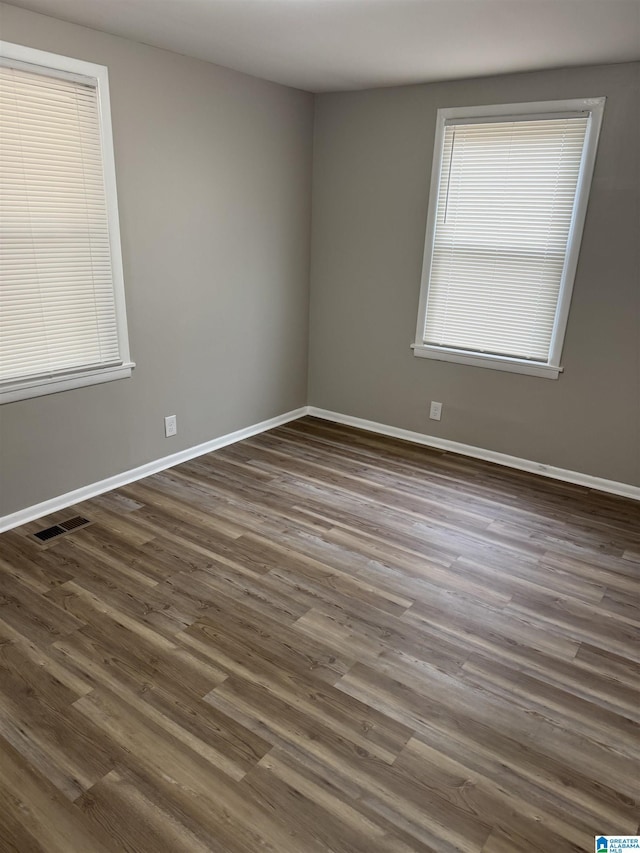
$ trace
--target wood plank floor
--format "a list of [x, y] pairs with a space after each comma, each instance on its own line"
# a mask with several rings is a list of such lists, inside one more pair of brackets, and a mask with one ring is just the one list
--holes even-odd
[[[378, 853], [514, 853], [592, 851], [594, 834], [636, 834], [639, 818], [640, 504], [307, 418], [190, 462], [0, 537], [0, 850], [59, 853], [106, 851], [215, 851], [219, 853]], [[92, 524], [41, 545], [30, 534], [79, 513]]]

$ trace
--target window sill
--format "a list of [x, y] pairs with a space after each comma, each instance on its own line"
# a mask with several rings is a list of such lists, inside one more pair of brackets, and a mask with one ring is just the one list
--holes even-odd
[[458, 350], [433, 347], [422, 344], [411, 344], [414, 355], [421, 358], [426, 358], [457, 363], [503, 371], [519, 373], [550, 379], [557, 379], [562, 371], [561, 367], [518, 359], [491, 355], [473, 354]]
[[80, 373], [68, 374], [13, 383], [7, 383], [4, 387], [0, 386], [0, 405], [3, 404], [87, 386], [130, 377], [136, 363], [128, 362], [111, 367], [95, 369]]

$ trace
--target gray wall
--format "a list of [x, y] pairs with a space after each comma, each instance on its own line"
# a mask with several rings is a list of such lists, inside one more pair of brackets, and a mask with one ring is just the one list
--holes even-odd
[[[554, 71], [431, 85], [318, 96], [316, 103], [309, 391], [307, 395], [308, 291], [313, 97], [181, 56], [0, 4], [1, 38], [109, 65], [126, 292], [132, 354], [138, 365], [131, 379], [0, 406], [0, 516], [306, 404], [313, 405], [640, 486], [640, 284], [638, 244], [639, 66], [635, 64]], [[601, 95], [608, 99], [563, 358], [565, 373], [556, 381], [414, 358], [409, 348], [415, 327], [436, 109], [447, 106]], [[164, 439], [163, 415], [178, 414], [179, 436]], [[442, 422], [427, 420], [431, 399], [445, 403]]]
[[[310, 401], [315, 406], [630, 484], [640, 485], [640, 286], [639, 253], [640, 64], [569, 69], [399, 88], [322, 95], [316, 99], [312, 225]], [[415, 331], [436, 114], [437, 108], [606, 95], [607, 104], [562, 361], [565, 371], [557, 381], [413, 357], [410, 347]], [[428, 419], [429, 400], [444, 402], [442, 422]]]
[[[4, 5], [0, 7], [0, 31], [2, 39], [103, 64], [109, 67], [123, 256], [132, 359], [138, 363], [133, 378], [5, 405], [0, 408], [0, 516], [306, 404], [307, 392], [309, 231], [313, 106], [312, 96], [194, 60]], [[163, 415], [178, 415], [178, 437], [164, 439]]]

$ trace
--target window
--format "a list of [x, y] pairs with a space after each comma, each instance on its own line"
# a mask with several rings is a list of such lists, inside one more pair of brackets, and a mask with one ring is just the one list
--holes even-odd
[[605, 98], [596, 99], [438, 110], [438, 115], [416, 341], [414, 355], [554, 378], [558, 378], [563, 343]]
[[7, 402], [129, 376], [134, 366], [129, 357], [111, 132], [107, 71], [106, 67], [0, 42], [0, 402]]

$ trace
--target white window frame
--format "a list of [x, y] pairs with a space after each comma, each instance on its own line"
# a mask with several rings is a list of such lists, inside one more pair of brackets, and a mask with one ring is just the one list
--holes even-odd
[[[434, 148], [416, 335], [412, 348], [415, 356], [548, 378], [556, 380], [563, 369], [560, 364], [575, 277], [606, 97], [484, 106], [447, 108], [438, 110]], [[555, 318], [548, 361], [544, 362], [473, 352], [447, 347], [431, 346], [424, 343], [424, 332], [435, 232], [444, 138], [445, 122], [449, 119], [468, 119], [480, 123], [485, 119], [497, 119], [550, 118], [557, 114], [589, 112], [589, 119], [584, 145]]]
[[11, 402], [130, 377], [135, 364], [130, 357], [116, 185], [116, 178], [108, 77], [108, 68], [104, 66], [0, 40], [0, 64], [54, 77], [89, 83], [96, 86], [102, 155], [116, 322], [119, 346], [120, 363], [103, 367], [60, 372], [46, 377], [19, 379], [0, 384], [0, 404]]

